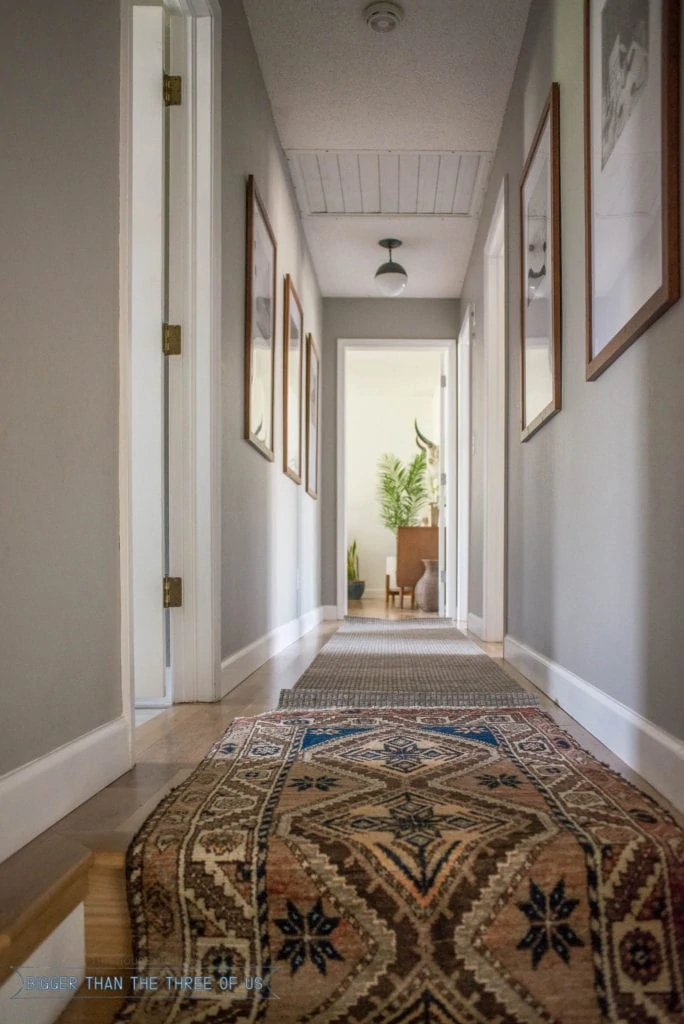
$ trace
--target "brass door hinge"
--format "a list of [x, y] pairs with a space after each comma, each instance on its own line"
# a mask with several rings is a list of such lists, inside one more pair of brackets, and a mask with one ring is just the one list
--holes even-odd
[[163, 580], [163, 608], [174, 608], [182, 606], [182, 578], [165, 576]]
[[163, 323], [162, 328], [162, 344], [163, 352], [164, 356], [181, 355], [181, 326]]
[[179, 106], [182, 102], [182, 80], [181, 76], [169, 75], [165, 73], [163, 79], [163, 97], [165, 106]]

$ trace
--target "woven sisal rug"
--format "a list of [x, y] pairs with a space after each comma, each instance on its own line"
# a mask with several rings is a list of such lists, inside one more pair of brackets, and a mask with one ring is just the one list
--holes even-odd
[[[196, 771], [151, 814], [128, 851], [128, 883], [138, 977], [157, 977], [159, 991], [131, 998], [116, 1020], [143, 1024], [257, 1022], [268, 1024], [422, 1024], [673, 1024], [682, 1020], [684, 936], [684, 834], [656, 803], [592, 758], [538, 709], [277, 713], [237, 720]], [[201, 979], [204, 988], [188, 989], [188, 979]]]
[[449, 619], [410, 619], [394, 621], [356, 617], [349, 617], [329, 640], [292, 689], [281, 691], [278, 708], [313, 709], [340, 707], [404, 707], [538, 706], [538, 699], [526, 691], [476, 645], [455, 628]]

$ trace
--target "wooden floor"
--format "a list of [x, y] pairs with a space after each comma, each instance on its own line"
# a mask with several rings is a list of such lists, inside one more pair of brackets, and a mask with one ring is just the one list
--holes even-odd
[[[338, 622], [324, 622], [268, 662], [216, 704], [174, 706], [136, 728], [136, 767], [56, 824], [51, 831], [80, 842], [105, 858], [103, 871], [119, 855], [119, 869], [124, 852], [138, 828], [164, 795], [186, 778], [235, 717], [262, 713], [276, 708], [280, 689], [292, 687], [336, 628]], [[501, 644], [484, 644], [472, 637], [508, 674], [527, 690], [538, 694], [542, 708], [550, 712], [556, 721], [597, 757], [653, 795], [683, 824], [684, 818], [638, 776], [503, 660]], [[89, 999], [76, 998], [59, 1018], [60, 1024], [109, 1024], [120, 1002], [111, 998]], [[348, 614], [378, 616], [396, 619], [421, 616], [420, 611], [385, 607], [384, 601], [371, 599], [352, 603]]]

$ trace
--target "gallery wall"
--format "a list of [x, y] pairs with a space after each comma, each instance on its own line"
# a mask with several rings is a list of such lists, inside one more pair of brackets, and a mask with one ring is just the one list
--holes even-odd
[[[396, 534], [382, 524], [378, 499], [378, 461], [383, 454], [391, 453], [407, 464], [419, 453], [414, 424], [416, 418], [420, 431], [439, 444], [439, 405], [441, 353], [437, 351], [352, 351], [347, 354], [346, 377], [346, 483], [347, 545], [356, 539], [360, 558], [360, 573], [366, 584], [365, 597], [385, 596], [385, 558], [396, 554]], [[427, 506], [421, 515], [430, 515]]]
[[[502, 181], [507, 191], [508, 322], [507, 631], [510, 637], [678, 737], [684, 737], [681, 653], [682, 580], [684, 576], [684, 476], [679, 469], [684, 448], [684, 404], [681, 399], [684, 376], [684, 301], [679, 301], [594, 382], [585, 380], [585, 306], [583, 0], [534, 0], [496, 155], [477, 238], [461, 299], [474, 305], [477, 326], [472, 358], [474, 435], [472, 521], [477, 524], [482, 510], [483, 364], [483, 246]], [[553, 80], [560, 83], [560, 144], [562, 225], [562, 410], [523, 445], [520, 439], [520, 291], [518, 190], [524, 162]], [[470, 611], [482, 614], [482, 548], [476, 531], [471, 550]]]
[[[221, 652], [224, 660], [284, 624], [292, 622], [321, 605], [320, 505], [283, 473], [282, 364], [283, 279], [289, 272], [304, 307], [304, 331], [321, 340], [321, 301], [318, 286], [302, 231], [284, 157], [242, 4], [237, 0], [222, 0], [222, 200], [223, 214], [222, 291], [223, 313], [222, 344], [222, 615]], [[271, 463], [244, 438], [244, 385], [245, 191], [248, 174], [253, 174], [277, 241], [275, 428], [275, 459]]]
[[337, 521], [337, 489], [336, 470], [337, 446], [337, 339], [413, 339], [446, 340], [455, 339], [458, 335], [460, 303], [455, 299], [430, 300], [401, 297], [396, 299], [377, 299], [325, 298], [323, 305], [322, 431], [322, 601], [325, 606], [335, 606], [337, 599], [336, 541]]

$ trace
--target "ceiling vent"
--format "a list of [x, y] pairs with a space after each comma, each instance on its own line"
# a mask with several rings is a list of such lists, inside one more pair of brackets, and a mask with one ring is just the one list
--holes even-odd
[[404, 16], [404, 11], [400, 4], [387, 0], [382, 0], [369, 4], [364, 11], [364, 17], [367, 25], [374, 31], [380, 33], [389, 33], [398, 27]]

